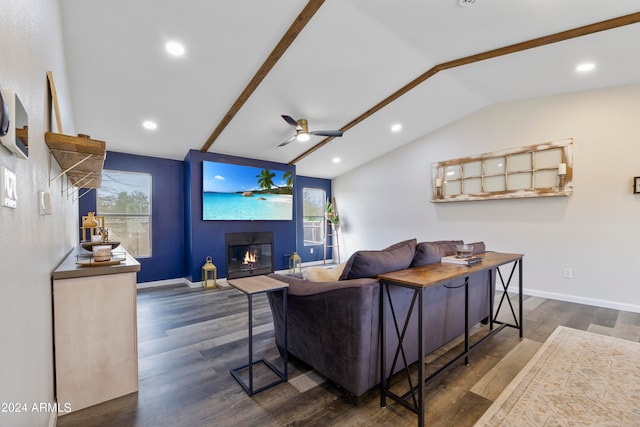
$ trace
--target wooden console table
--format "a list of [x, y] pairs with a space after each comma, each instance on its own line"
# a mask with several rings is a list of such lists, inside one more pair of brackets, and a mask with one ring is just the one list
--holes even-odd
[[[463, 357], [468, 365], [469, 351], [506, 327], [518, 328], [520, 338], [523, 338], [523, 320], [522, 301], [523, 279], [523, 254], [487, 252], [476, 255], [482, 258], [482, 262], [470, 266], [453, 264], [437, 263], [384, 274], [378, 276], [381, 284], [380, 299], [381, 344], [380, 349], [381, 407], [386, 407], [387, 396], [418, 415], [418, 427], [424, 427], [425, 395], [425, 386], [456, 362]], [[441, 286], [460, 278], [464, 278], [465, 298], [465, 318], [464, 351], [436, 372], [425, 378], [424, 359], [423, 294], [424, 289], [434, 286]], [[396, 323], [393, 305], [389, 292], [389, 286], [398, 286], [408, 288], [414, 291], [412, 303], [408, 310], [404, 326], [400, 329], [396, 328], [398, 343], [396, 353], [401, 352], [404, 339], [413, 339], [404, 336], [417, 300], [418, 308], [418, 382], [414, 387], [409, 380], [410, 390], [401, 396], [389, 391], [390, 377], [387, 376], [385, 336], [385, 296], [389, 303]], [[469, 295], [468, 291], [469, 277], [472, 273], [487, 271], [489, 275], [489, 333], [471, 347], [469, 341], [469, 324], [468, 317]], [[519, 274], [519, 313], [517, 318], [507, 292], [517, 265]], [[504, 292], [495, 314], [492, 287], [494, 269], [500, 279]], [[514, 321], [513, 325], [496, 320], [504, 301], [508, 302]], [[498, 267], [513, 263], [511, 271], [506, 283]], [[405, 369], [409, 379], [409, 367], [405, 362]], [[391, 367], [389, 376], [393, 373], [395, 367]]]

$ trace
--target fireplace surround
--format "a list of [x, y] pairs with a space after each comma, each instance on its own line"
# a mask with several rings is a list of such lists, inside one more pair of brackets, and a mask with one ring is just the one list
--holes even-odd
[[227, 279], [231, 279], [259, 275], [274, 273], [273, 237], [273, 232], [237, 232], [237, 233], [225, 233], [226, 255], [226, 263]]

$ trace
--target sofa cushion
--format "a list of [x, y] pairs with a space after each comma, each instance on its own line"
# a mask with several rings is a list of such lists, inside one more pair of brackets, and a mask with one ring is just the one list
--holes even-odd
[[473, 249], [472, 253], [475, 254], [483, 253], [486, 252], [486, 248], [484, 242], [475, 242], [469, 244], [473, 245]]
[[[417, 246], [415, 255], [411, 263], [410, 267], [415, 267], [440, 262], [442, 257], [456, 254], [456, 245], [463, 244], [463, 240], [452, 240], [450, 241], [422, 242], [417, 245]], [[486, 251], [484, 242], [475, 242], [470, 244], [473, 245], [473, 254], [482, 253]]]
[[315, 267], [309, 267], [304, 270], [302, 274], [303, 278], [310, 281], [317, 282], [332, 282], [337, 281], [340, 277], [345, 267], [346, 262], [338, 264], [335, 268]]
[[452, 240], [450, 241], [422, 242], [417, 245], [415, 255], [409, 267], [415, 267], [440, 262], [441, 258], [445, 256], [456, 255], [456, 245], [464, 243], [462, 240]]
[[339, 280], [344, 280], [373, 277], [383, 273], [404, 269], [409, 266], [414, 256], [416, 244], [416, 240], [412, 239], [395, 244], [383, 250], [379, 250], [357, 251], [350, 257]]
[[402, 241], [396, 243], [386, 248], [382, 249], [382, 251], [387, 251], [396, 249], [406, 245], [409, 245], [412, 249], [415, 252], [417, 245], [417, 239], [413, 238], [414, 239], [409, 239]]

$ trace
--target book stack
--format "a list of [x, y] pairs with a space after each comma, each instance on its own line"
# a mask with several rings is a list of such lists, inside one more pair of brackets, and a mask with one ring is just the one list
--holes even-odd
[[464, 265], [472, 265], [481, 262], [482, 258], [477, 256], [465, 257], [459, 257], [455, 255], [443, 257], [441, 259], [441, 263], [446, 263]]

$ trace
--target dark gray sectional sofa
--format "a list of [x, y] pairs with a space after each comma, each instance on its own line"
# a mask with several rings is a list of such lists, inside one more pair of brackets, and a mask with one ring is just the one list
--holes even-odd
[[[339, 280], [332, 282], [314, 282], [292, 276], [273, 274], [269, 276], [288, 283], [289, 354], [306, 363], [343, 389], [348, 397], [357, 399], [379, 383], [379, 299], [380, 285], [375, 276], [384, 273], [439, 262], [441, 257], [455, 254], [455, 245], [462, 241], [417, 242], [413, 239], [398, 243], [380, 251], [358, 251], [350, 257]], [[464, 289], [460, 281], [426, 289], [424, 301], [425, 355], [464, 333]], [[495, 283], [489, 283], [490, 274], [486, 271], [470, 275], [469, 292], [469, 319], [472, 326], [489, 316], [489, 288], [493, 296]], [[280, 296], [269, 293], [269, 300], [273, 314], [276, 344], [282, 352], [284, 328]], [[411, 291], [405, 288], [389, 287], [397, 313], [405, 313], [410, 303]], [[386, 306], [386, 360], [392, 360], [397, 344], [388, 306]], [[416, 361], [418, 350], [415, 340], [405, 340], [405, 350], [410, 364]], [[407, 333], [417, 337], [417, 315], [414, 314]], [[484, 243], [474, 243], [474, 253], [484, 252]]]

